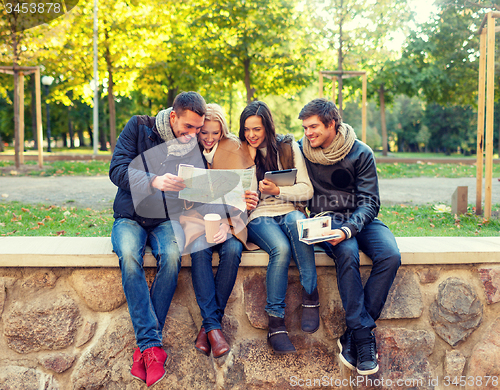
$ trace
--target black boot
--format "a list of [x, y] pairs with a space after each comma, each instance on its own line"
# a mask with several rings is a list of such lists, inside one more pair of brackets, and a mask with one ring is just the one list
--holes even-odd
[[306, 293], [305, 289], [303, 289], [302, 306], [302, 316], [301, 327], [302, 331], [308, 333], [312, 333], [316, 332], [319, 328], [319, 305], [320, 307], [318, 289], [316, 288], [310, 295]]
[[276, 317], [269, 315], [269, 332], [267, 337], [268, 341], [272, 347], [274, 352], [280, 354], [292, 353], [296, 353], [296, 349], [291, 342], [288, 336], [288, 332], [286, 330], [284, 318]]
[[353, 331], [353, 338], [356, 345], [357, 355], [357, 372], [362, 375], [370, 375], [375, 373], [379, 370], [379, 366], [377, 362], [377, 358], [378, 356], [376, 346], [376, 340], [370, 328], [363, 328], [359, 330]]

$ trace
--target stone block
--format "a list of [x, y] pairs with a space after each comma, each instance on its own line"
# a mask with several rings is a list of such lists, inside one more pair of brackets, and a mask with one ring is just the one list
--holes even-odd
[[293, 383], [299, 380], [310, 381], [324, 377], [333, 378], [340, 378], [336, 354], [324, 343], [305, 336], [290, 337], [292, 341], [299, 351], [297, 354], [277, 355], [272, 352], [263, 335], [263, 339], [253, 339], [243, 340], [234, 353], [232, 364], [227, 366], [227, 374], [222, 388], [236, 390], [256, 389], [269, 390], [294, 388]]
[[266, 276], [265, 271], [258, 272], [246, 278], [243, 283], [245, 312], [250, 323], [253, 327], [260, 329], [267, 329], [268, 323], [267, 315], [265, 311], [266, 299], [266, 286], [265, 282]]
[[40, 372], [34, 369], [18, 366], [4, 366], [0, 368], [0, 389], [5, 390], [36, 390], [40, 389], [49, 390], [58, 390], [62, 389], [52, 375], [48, 375]]
[[7, 340], [7, 345], [18, 353], [27, 353], [42, 350], [56, 350], [66, 348], [73, 344], [74, 339], [76, 335], [79, 316], [79, 310], [75, 302], [65, 294], [56, 299], [48, 299], [43, 296], [41, 296], [29, 301], [19, 301], [14, 303], [11, 310], [4, 316], [4, 335]]
[[47, 369], [53, 371], [57, 373], [61, 373], [67, 370], [72, 366], [74, 362], [76, 357], [74, 355], [70, 355], [65, 353], [60, 353], [58, 354], [42, 357], [39, 362]]
[[80, 347], [84, 345], [94, 337], [95, 331], [97, 327], [97, 322], [89, 321], [87, 321], [83, 327], [77, 339], [76, 343], [76, 347]]
[[124, 310], [111, 320], [104, 333], [94, 345], [83, 354], [82, 354], [71, 375], [71, 388], [75, 390], [94, 389], [103, 389], [118, 390], [127, 388], [128, 384], [136, 380], [130, 374], [130, 368], [132, 361], [132, 356], [136, 346], [134, 332], [128, 311]]
[[400, 268], [397, 274], [388, 296], [387, 300], [380, 317], [382, 319], [395, 319], [418, 318], [420, 317], [423, 311], [423, 302], [419, 284], [416, 279], [416, 275], [413, 271]]
[[486, 298], [488, 304], [496, 303], [500, 301], [500, 267], [496, 266], [480, 268], [479, 267], [478, 271], [480, 279], [484, 287]]
[[444, 375], [453, 378], [462, 376], [466, 362], [466, 358], [460, 351], [456, 350], [446, 351], [444, 366]]
[[423, 284], [428, 284], [436, 282], [439, 278], [441, 270], [441, 268], [440, 267], [432, 266], [434, 267], [423, 268], [425, 269], [420, 269], [416, 271], [419, 277], [420, 283]]
[[119, 269], [88, 269], [74, 270], [70, 278], [70, 281], [74, 289], [87, 305], [91, 309], [98, 312], [108, 312], [116, 309], [122, 305], [126, 300], [123, 290], [121, 280], [121, 273]]
[[[166, 368], [166, 378], [154, 386], [159, 390], [167, 390], [176, 389], [183, 390], [187, 389], [200, 390], [215, 388], [216, 378], [216, 374], [214, 366], [214, 358], [211, 356], [208, 357], [198, 351], [194, 347], [194, 341], [199, 330], [196, 326], [192, 316], [188, 308], [177, 303], [173, 303], [169, 310], [163, 332], [163, 342], [166, 350], [169, 355], [169, 362]], [[223, 364], [228, 357], [228, 355], [219, 359], [220, 363]], [[231, 344], [231, 348], [235, 347]]]
[[[377, 328], [375, 332], [379, 357], [379, 371], [375, 374], [365, 377], [360, 377], [363, 381], [357, 390], [376, 389], [388, 390], [396, 388], [429, 390], [435, 388], [429, 385], [430, 379], [435, 376], [428, 358], [433, 353], [435, 342], [435, 335], [431, 332], [423, 330], [414, 331], [402, 328]], [[397, 380], [409, 380], [413, 381], [409, 387], [396, 387]], [[378, 384], [374, 386], [373, 383]]]
[[336, 278], [335, 274], [318, 275], [318, 287], [320, 299], [320, 318], [323, 324], [327, 337], [332, 341], [337, 339], [344, 333], [346, 328], [345, 321], [345, 313], [338, 290]]
[[[497, 317], [490, 326], [481, 339], [475, 346], [470, 357], [468, 365], [467, 376], [471, 376], [475, 378], [479, 378], [483, 381], [480, 387], [477, 381], [470, 384], [465, 388], [468, 390], [474, 390], [478, 388], [485, 389], [496, 389], [500, 388], [500, 317]], [[486, 385], [487, 376], [491, 377]], [[490, 379], [492, 377], [496, 377], [496, 381]]]
[[25, 279], [22, 284], [22, 287], [27, 288], [37, 289], [42, 288], [52, 288], [56, 285], [57, 277], [51, 270], [45, 270], [41, 269], [36, 271]]
[[430, 315], [430, 322], [436, 333], [448, 343], [453, 346], [466, 339], [474, 330], [478, 328], [482, 320], [483, 312], [482, 304], [478, 298], [474, 288], [470, 285], [457, 278], [449, 278], [439, 285], [437, 299], [431, 305], [429, 309]]
[[467, 213], [468, 197], [468, 186], [458, 186], [454, 193], [453, 193], [451, 201], [452, 205], [452, 214], [456, 214], [458, 215]]

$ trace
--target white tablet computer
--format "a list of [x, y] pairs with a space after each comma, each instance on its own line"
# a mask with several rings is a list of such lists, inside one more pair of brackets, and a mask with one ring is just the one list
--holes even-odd
[[276, 171], [269, 171], [265, 173], [265, 178], [273, 182], [278, 186], [290, 186], [295, 184], [296, 177], [297, 173], [296, 167], [291, 169], [282, 170]]

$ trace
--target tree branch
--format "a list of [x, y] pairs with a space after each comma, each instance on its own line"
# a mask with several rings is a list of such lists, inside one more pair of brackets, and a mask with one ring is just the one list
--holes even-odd
[[468, 0], [466, 0], [464, 4], [464, 5], [468, 5], [477, 7], [482, 8], [487, 8], [494, 9], [498, 11], [500, 11], [500, 6], [499, 6], [495, 4], [487, 5], [485, 4], [475, 3]]

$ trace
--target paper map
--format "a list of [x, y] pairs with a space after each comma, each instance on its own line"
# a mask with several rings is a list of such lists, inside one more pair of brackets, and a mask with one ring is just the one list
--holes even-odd
[[246, 204], [244, 198], [244, 192], [247, 190], [256, 190], [255, 172], [255, 168], [230, 170], [208, 169], [196, 168], [192, 166], [181, 164], [177, 175], [184, 179], [185, 188], [179, 192], [179, 198], [194, 202], [222, 204], [232, 205], [242, 211], [246, 211]]

